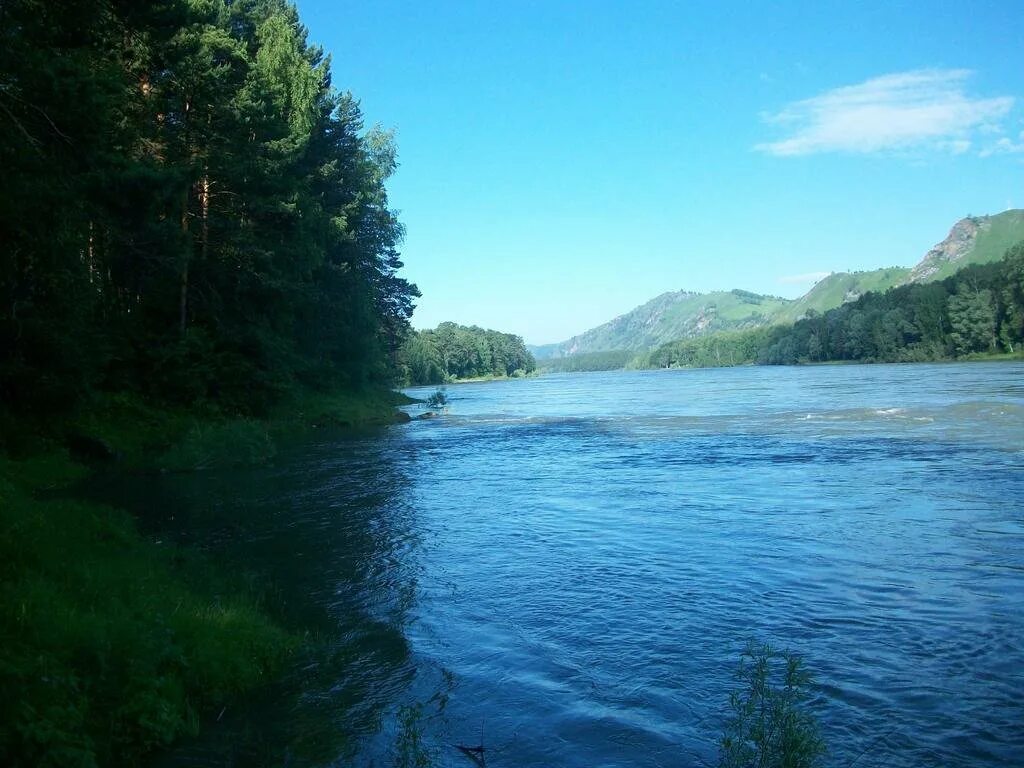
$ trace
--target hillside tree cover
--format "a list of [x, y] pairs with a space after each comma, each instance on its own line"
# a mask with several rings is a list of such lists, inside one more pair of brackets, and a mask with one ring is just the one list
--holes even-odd
[[407, 382], [414, 385], [437, 384], [450, 380], [493, 376], [498, 377], [524, 375], [535, 371], [536, 363], [532, 354], [527, 350], [521, 337], [475, 326], [467, 327], [446, 321], [435, 329], [415, 332], [410, 335], [399, 353], [399, 360]]
[[871, 362], [907, 362], [952, 359], [977, 354], [1011, 352], [1020, 348], [1023, 328], [1019, 319], [1024, 315], [1024, 242], [1010, 249], [1002, 261], [970, 266], [939, 282], [901, 286], [881, 294], [869, 293], [857, 300], [820, 315], [803, 319], [791, 327], [775, 329], [757, 352], [756, 362], [771, 364], [844, 360]]
[[888, 362], [936, 361], [989, 353], [1015, 353], [1024, 341], [1024, 242], [1011, 248], [1000, 262], [972, 265], [939, 282], [907, 284], [881, 293], [868, 293], [853, 301], [824, 313], [811, 310], [797, 323], [734, 333], [722, 333], [667, 343], [636, 360], [641, 367], [713, 367], [744, 364], [788, 364], [835, 361]]
[[388, 204], [385, 182], [397, 166], [391, 134], [363, 127], [358, 103], [332, 87], [328, 57], [308, 43], [295, 9], [283, 0], [157, 0], [140, 4], [121, 0], [13, 0], [0, 8], [0, 252], [0, 402], [16, 412], [61, 412], [91, 391], [130, 391], [170, 404], [210, 401], [227, 411], [259, 414], [292, 387], [358, 387], [390, 382], [418, 290], [398, 275], [402, 228]]

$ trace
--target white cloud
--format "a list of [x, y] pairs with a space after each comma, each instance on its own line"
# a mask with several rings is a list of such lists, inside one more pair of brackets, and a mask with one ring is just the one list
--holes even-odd
[[966, 153], [972, 147], [972, 141], [965, 139], [954, 139], [948, 141], [940, 142], [936, 145], [939, 149], [947, 151], [952, 154], [959, 155]]
[[789, 135], [781, 140], [758, 144], [756, 150], [778, 156], [795, 156], [826, 152], [873, 153], [896, 150], [926, 149], [960, 154], [971, 148], [973, 135], [999, 131], [998, 122], [1013, 108], [1013, 97], [976, 98], [967, 95], [964, 89], [971, 71], [928, 69], [883, 75], [856, 85], [837, 88], [808, 99], [789, 104], [780, 113], [761, 115], [765, 122], [782, 127]]
[[783, 276], [777, 278], [777, 282], [784, 284], [805, 284], [816, 283], [829, 276], [832, 272], [812, 272], [802, 274]]
[[979, 153], [981, 157], [986, 157], [998, 154], [1011, 154], [1024, 153], [1024, 132], [1020, 132], [1017, 143], [1006, 137], [1001, 138], [994, 143], [986, 147]]

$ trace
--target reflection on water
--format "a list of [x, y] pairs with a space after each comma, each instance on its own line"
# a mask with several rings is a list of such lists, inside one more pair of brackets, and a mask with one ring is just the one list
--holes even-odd
[[316, 627], [321, 639], [280, 685], [165, 758], [166, 765], [392, 765], [398, 707], [428, 701], [421, 728], [440, 766], [471, 764], [451, 744], [486, 741], [490, 766], [673, 766], [715, 763], [717, 734], [739, 651], [752, 636], [801, 652], [821, 682], [815, 704], [836, 766], [1019, 766], [1024, 742], [1024, 364], [977, 364], [585, 374], [449, 387], [450, 414], [355, 437], [332, 437], [285, 452], [274, 466], [255, 471], [164, 478], [120, 491], [161, 535], [186, 534], [225, 562], [258, 570], [276, 583], [288, 623]]
[[251, 766], [322, 765], [355, 759], [362, 744], [378, 736], [383, 722], [416, 675], [405, 630], [417, 589], [419, 532], [408, 492], [409, 480], [392, 455], [402, 452], [387, 430], [352, 436], [339, 435], [287, 450], [275, 465], [255, 469], [116, 479], [101, 490], [111, 500], [141, 512], [145, 529], [157, 538], [173, 538], [204, 548], [227, 570], [257, 573], [259, 582], [274, 585], [269, 605], [284, 624], [310, 631], [313, 641], [284, 678], [257, 699], [230, 709], [196, 741], [186, 743], [155, 761], [155, 765]]

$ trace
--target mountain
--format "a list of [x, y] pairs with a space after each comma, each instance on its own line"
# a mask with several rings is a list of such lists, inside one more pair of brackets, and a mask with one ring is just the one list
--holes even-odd
[[1024, 238], [1024, 210], [1017, 209], [990, 216], [966, 217], [954, 225], [946, 239], [932, 248], [912, 270], [906, 282], [925, 282], [944, 279], [969, 264], [987, 263], [1001, 259], [1009, 248]]
[[811, 310], [821, 313], [847, 302], [855, 300], [865, 293], [872, 292], [883, 292], [906, 281], [912, 270], [908, 267], [890, 267], [870, 271], [846, 272], [832, 273], [818, 282], [803, 296], [784, 307], [772, 320], [777, 323], [792, 323], [802, 318]]
[[621, 316], [564, 342], [529, 348], [537, 360], [608, 350], [625, 350], [642, 351], [676, 339], [693, 337], [720, 331], [753, 328], [770, 323], [777, 313], [793, 302], [779, 297], [762, 295], [739, 290], [703, 294], [687, 291], [665, 293]]
[[969, 264], [985, 263], [1001, 259], [1008, 248], [1024, 239], [1024, 210], [1009, 210], [999, 214], [964, 218], [955, 224], [946, 239], [935, 246], [913, 267], [893, 267], [850, 273], [833, 273], [817, 283], [803, 296], [795, 300], [756, 294], [741, 290], [700, 293], [681, 291], [664, 293], [625, 314], [563, 342], [528, 347], [538, 361], [580, 354], [614, 350], [644, 351], [670, 341], [701, 336], [720, 331], [745, 329], [780, 323], [794, 323], [812, 310], [822, 313], [869, 292], [882, 292], [899, 285], [943, 279]]

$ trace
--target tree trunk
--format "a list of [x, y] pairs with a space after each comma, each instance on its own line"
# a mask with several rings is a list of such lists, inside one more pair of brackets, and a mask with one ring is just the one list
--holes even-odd
[[183, 193], [181, 216], [181, 229], [183, 237], [183, 260], [181, 272], [179, 307], [179, 333], [184, 336], [187, 326], [188, 293], [190, 258], [192, 246], [189, 229], [189, 215], [190, 187], [186, 187]]
[[204, 173], [200, 183], [199, 198], [201, 221], [201, 245], [200, 256], [205, 263], [208, 255], [209, 235], [210, 182], [208, 172], [205, 168]]

